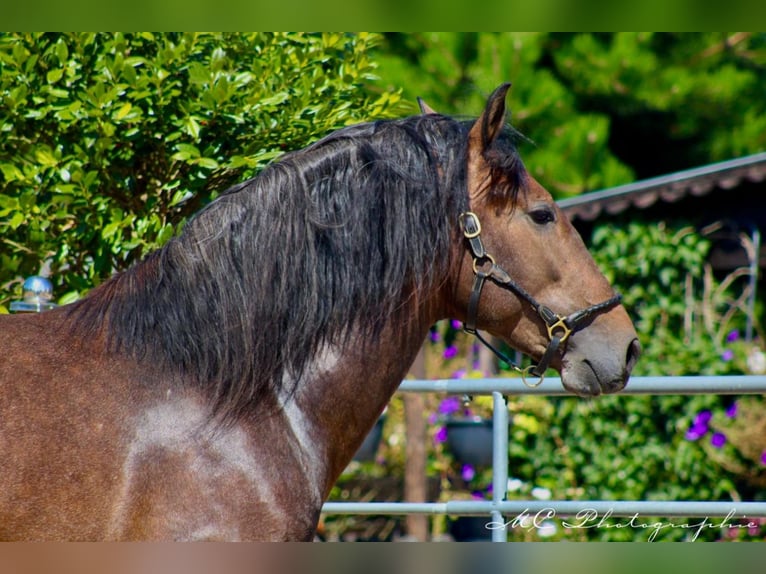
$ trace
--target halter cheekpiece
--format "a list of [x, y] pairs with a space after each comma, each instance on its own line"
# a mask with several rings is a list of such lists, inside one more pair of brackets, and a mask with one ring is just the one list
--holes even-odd
[[[522, 382], [529, 387], [535, 387], [541, 384], [551, 360], [557, 351], [567, 340], [572, 333], [593, 315], [607, 309], [620, 302], [622, 296], [618, 294], [609, 299], [566, 316], [559, 315], [546, 306], [536, 301], [533, 296], [513, 280], [507, 272], [495, 262], [494, 258], [486, 250], [481, 239], [481, 224], [478, 217], [475, 213], [468, 211], [459, 215], [459, 224], [473, 256], [474, 281], [468, 304], [467, 317], [463, 330], [473, 335], [499, 358], [521, 374]], [[542, 319], [546, 327], [549, 340], [549, 344], [538, 364], [522, 368], [517, 365], [504, 353], [495, 347], [481, 335], [476, 326], [479, 302], [484, 284], [488, 278], [500, 286], [512, 291], [529, 303]], [[540, 378], [532, 384], [526, 380], [529, 374]]]

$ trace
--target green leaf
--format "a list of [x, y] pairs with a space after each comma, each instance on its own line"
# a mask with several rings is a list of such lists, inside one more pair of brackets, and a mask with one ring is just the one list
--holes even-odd
[[101, 235], [103, 239], [110, 239], [121, 229], [122, 225], [122, 221], [113, 221], [105, 226], [101, 231]]
[[22, 172], [16, 165], [12, 164], [4, 163], [0, 163], [0, 171], [2, 171], [5, 181], [9, 183], [15, 181], [23, 181], [25, 178]]
[[120, 107], [118, 111], [114, 114], [113, 119], [118, 121], [126, 117], [130, 112], [132, 108], [132, 105], [129, 101]]
[[177, 161], [186, 161], [190, 159], [195, 159], [200, 157], [200, 153], [199, 149], [195, 146], [188, 144], [180, 143], [175, 146], [178, 151], [171, 158]]
[[201, 167], [208, 169], [217, 169], [219, 166], [218, 162], [211, 158], [199, 158], [195, 163]]
[[59, 81], [63, 75], [65, 69], [61, 68], [56, 68], [49, 71], [46, 75], [46, 79], [48, 83], [53, 84]]
[[200, 126], [196, 118], [190, 116], [186, 118], [184, 126], [188, 134], [192, 136], [195, 140], [199, 139]]
[[9, 227], [14, 230], [21, 226], [25, 221], [25, 217], [23, 213], [19, 212], [15, 212], [8, 222]]
[[70, 304], [80, 299], [80, 294], [76, 291], [70, 291], [59, 297], [57, 303], [60, 305], [65, 305]]

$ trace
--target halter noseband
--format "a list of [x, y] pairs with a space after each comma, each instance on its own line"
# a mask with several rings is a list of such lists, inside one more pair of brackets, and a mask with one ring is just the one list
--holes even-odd
[[[474, 281], [468, 304], [467, 317], [463, 330], [468, 333], [474, 335], [499, 358], [521, 374], [522, 381], [529, 387], [535, 387], [542, 383], [546, 369], [558, 349], [581, 324], [595, 314], [611, 307], [621, 301], [621, 295], [617, 294], [610, 299], [575, 312], [565, 317], [555, 313], [548, 307], [536, 301], [533, 296], [514, 281], [506, 271], [496, 264], [494, 259], [485, 249], [480, 237], [481, 225], [477, 215], [467, 210], [459, 216], [459, 223], [473, 256]], [[525, 368], [519, 367], [502, 352], [496, 348], [479, 333], [476, 326], [480, 296], [486, 279], [490, 279], [499, 285], [514, 292], [519, 296], [529, 302], [544, 322], [550, 342], [539, 363]], [[540, 379], [534, 383], [529, 383], [526, 378], [529, 373]]]

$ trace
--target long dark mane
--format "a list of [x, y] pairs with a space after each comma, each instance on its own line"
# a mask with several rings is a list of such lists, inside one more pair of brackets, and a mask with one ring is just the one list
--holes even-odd
[[[437, 114], [357, 125], [337, 131], [305, 149], [288, 154], [254, 178], [229, 189], [190, 220], [181, 234], [138, 264], [106, 282], [68, 310], [80, 337], [104, 330], [109, 350], [151, 361], [210, 391], [216, 412], [227, 418], [241, 414], [256, 401], [271, 400], [292, 381], [297, 381], [321, 345], [340, 343], [353, 332], [363, 339], [376, 336], [388, 321], [408, 322], [417, 299], [443, 280], [451, 264], [448, 254], [457, 240], [457, 215], [469, 207], [466, 186], [467, 134], [471, 124]], [[515, 194], [525, 173], [510, 138], [502, 138], [502, 148], [489, 158], [498, 169], [491, 170], [494, 179], [501, 179], [508, 194]]]

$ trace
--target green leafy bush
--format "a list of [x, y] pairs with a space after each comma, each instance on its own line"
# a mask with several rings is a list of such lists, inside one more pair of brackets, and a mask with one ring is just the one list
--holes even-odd
[[48, 265], [57, 290], [68, 301], [169, 239], [185, 218], [229, 185], [249, 176], [287, 150], [301, 148], [325, 133], [349, 123], [394, 114], [399, 97], [394, 91], [372, 96], [364, 90], [375, 68], [367, 53], [378, 40], [374, 35], [271, 33], [234, 34], [2, 33], [0, 41], [0, 310], [19, 292], [21, 279]]

